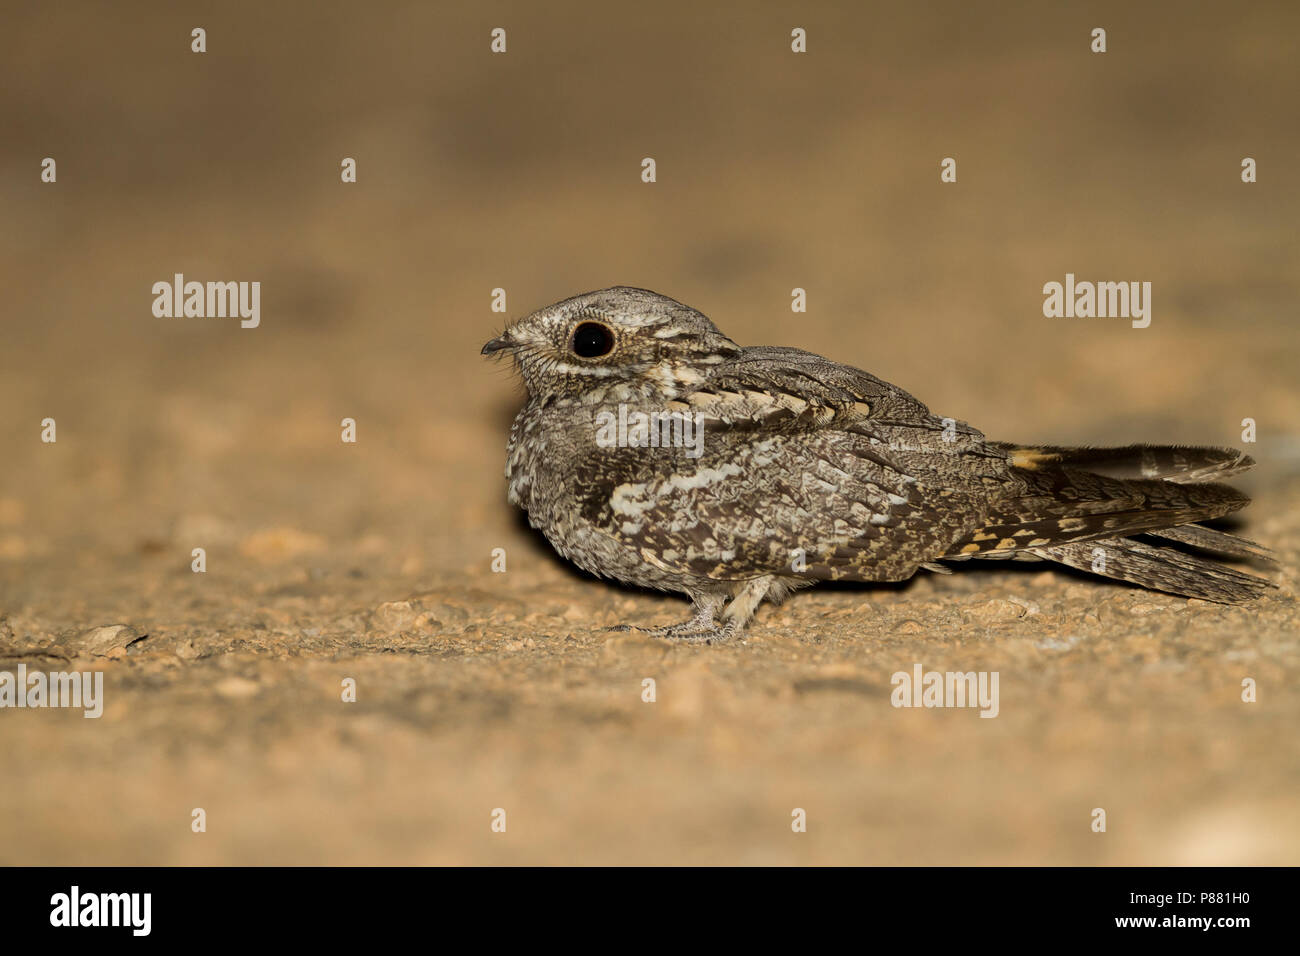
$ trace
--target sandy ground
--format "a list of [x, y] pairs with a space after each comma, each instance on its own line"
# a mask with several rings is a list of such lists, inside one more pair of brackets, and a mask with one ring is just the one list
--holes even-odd
[[[598, 4], [497, 5], [487, 12], [398, 3], [379, 16], [351, 7], [7, 5], [0, 37], [0, 284], [5, 290], [0, 366], [0, 669], [102, 669], [105, 711], [0, 710], [0, 863], [819, 863], [1300, 863], [1300, 659], [1294, 591], [1300, 556], [1300, 360], [1294, 49], [1300, 18], [1293, 4], [1223, 4], [1134, 11], [1116, 2], [1077, 14], [1012, 3], [993, 13], [936, 4], [923, 13], [826, 4], [796, 15], [783, 4], [661, 4], [617, 15]], [[1278, 549], [1277, 592], [1248, 609], [1201, 604], [1034, 566], [992, 566], [892, 587], [820, 587], [762, 612], [743, 643], [688, 647], [600, 630], [613, 623], [665, 624], [686, 616], [683, 600], [604, 585], [567, 568], [506, 504], [502, 465], [518, 384], [476, 351], [505, 320], [580, 291], [615, 284], [645, 285], [697, 306], [738, 342], [798, 345], [868, 369], [997, 438], [1064, 443], [1190, 442], [1241, 445], [1242, 419], [1258, 422], [1243, 532]], [[1043, 318], [1041, 286], [1065, 276], [1153, 282], [1153, 324]], [[151, 285], [174, 275], [262, 282], [262, 324], [153, 317]], [[1000, 714], [891, 707], [890, 675], [920, 663], [926, 670], [999, 672]], [[508, 53], [488, 53], [488, 30], [508, 27]], [[1108, 27], [1109, 53], [1088, 53], [1088, 32]], [[789, 53], [791, 27], [809, 30], [809, 54]], [[193, 26], [207, 26], [209, 53], [188, 52]], [[358, 183], [339, 183], [341, 157], [358, 158]], [[943, 156], [958, 158], [958, 183], [938, 182]], [[58, 159], [58, 183], [38, 182], [43, 156]], [[1241, 157], [1258, 159], [1259, 183], [1240, 182]], [[808, 289], [808, 315], [789, 312], [794, 286]], [[658, 183], [639, 181], [642, 157], [657, 158]], [[508, 316], [488, 309], [495, 287], [508, 290]], [[358, 421], [357, 444], [340, 442], [342, 418]], [[57, 443], [39, 441], [45, 417], [57, 420]], [[207, 549], [207, 572], [190, 571], [194, 547]], [[507, 572], [491, 572], [492, 549], [505, 548]], [[807, 811], [807, 833], [791, 832], [793, 809]]]

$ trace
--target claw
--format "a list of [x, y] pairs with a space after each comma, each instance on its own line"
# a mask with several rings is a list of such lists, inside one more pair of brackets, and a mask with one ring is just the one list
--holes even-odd
[[648, 628], [631, 625], [616, 625], [601, 630], [618, 632], [635, 631], [653, 636], [681, 640], [691, 643], [711, 643], [728, 639], [738, 630], [731, 621], [721, 627], [714, 619], [721, 601], [714, 598], [696, 602], [695, 614], [691, 619], [677, 624]]
[[705, 593], [693, 595], [695, 613], [690, 620], [673, 625], [647, 628], [632, 625], [616, 625], [601, 630], [616, 632], [636, 631], [653, 636], [679, 640], [689, 643], [713, 644], [727, 642], [741, 632], [753, 614], [755, 608], [767, 593], [773, 581], [771, 575], [746, 581], [735, 593], [731, 602], [722, 614], [722, 624], [716, 620], [726, 598], [720, 593]]
[[650, 628], [631, 625], [619, 625], [601, 628], [605, 631], [618, 632], [634, 631], [652, 636], [698, 642], [702, 640], [724, 639], [732, 629], [711, 624], [705, 627], [696, 617], [677, 624]]

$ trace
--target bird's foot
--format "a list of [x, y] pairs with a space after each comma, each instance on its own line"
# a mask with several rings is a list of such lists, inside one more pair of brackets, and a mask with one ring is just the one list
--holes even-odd
[[698, 607], [694, 616], [689, 620], [672, 625], [648, 628], [631, 625], [620, 625], [604, 628], [607, 631], [634, 631], [657, 637], [662, 637], [685, 642], [708, 644], [726, 642], [740, 630], [735, 619], [720, 625], [716, 620], [716, 605], [711, 605]]

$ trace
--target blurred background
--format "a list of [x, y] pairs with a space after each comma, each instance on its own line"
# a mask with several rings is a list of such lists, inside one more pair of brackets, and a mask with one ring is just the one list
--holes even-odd
[[[0, 448], [0, 668], [71, 666], [47, 645], [99, 625], [127, 623], [146, 639], [75, 665], [106, 670], [105, 717], [45, 711], [0, 712], [0, 863], [1066, 863], [1294, 863], [1300, 860], [1294, 583], [1300, 443], [1298, 221], [1295, 55], [1300, 9], [1293, 3], [908, 4], [792, 3], [25, 3], [0, 3]], [[478, 359], [479, 346], [507, 321], [572, 294], [616, 284], [649, 287], [699, 308], [738, 343], [796, 345], [862, 367], [999, 439], [1067, 444], [1150, 441], [1240, 445], [1243, 418], [1259, 423], [1246, 533], [1280, 549], [1279, 594], [1253, 609], [1219, 609], [1056, 573], [991, 568], [899, 589], [819, 589], [760, 615], [749, 646], [686, 649], [598, 631], [613, 622], [664, 623], [686, 615], [681, 601], [601, 585], [566, 568], [504, 502], [504, 442], [521, 394], [507, 368]], [[919, 660], [929, 669], [1001, 669], [1002, 716], [892, 710], [888, 675]], [[153, 317], [151, 286], [177, 273], [193, 280], [261, 281], [261, 321]], [[1043, 317], [1043, 284], [1077, 279], [1152, 282], [1152, 323]], [[1088, 813], [1100, 805], [1121, 823], [1094, 835]], [[1253, 707], [1238, 700], [1244, 676], [1267, 688]], [[508, 835], [488, 832], [493, 807], [511, 812]], [[809, 833], [789, 833], [794, 806], [810, 810]], [[358, 703], [339, 703], [339, 681], [357, 678]], [[208, 833], [190, 832], [191, 808], [208, 810]], [[208, 572], [190, 572], [191, 548], [207, 548]], [[792, 288], [807, 289], [808, 313], [790, 313]], [[357, 420], [358, 443], [339, 442], [342, 418]], [[659, 680], [659, 702], [641, 702], [645, 676]], [[492, 28], [506, 29], [507, 53], [489, 52]], [[357, 183], [340, 182], [342, 158], [357, 159]], [[507, 549], [508, 573], [489, 572], [495, 547]], [[1241, 182], [1242, 158], [1258, 161], [1258, 183]], [[57, 160], [57, 183], [40, 182], [42, 158]], [[957, 183], [939, 182], [944, 157], [957, 160]], [[790, 52], [793, 28], [807, 30], [807, 54]], [[57, 420], [57, 444], [40, 443], [44, 418]], [[1094, 27], [1107, 30], [1107, 53], [1090, 52]], [[508, 314], [489, 311], [496, 287], [506, 289]], [[207, 53], [190, 52], [193, 28], [206, 29]], [[657, 183], [641, 182], [642, 158], [656, 159]]]

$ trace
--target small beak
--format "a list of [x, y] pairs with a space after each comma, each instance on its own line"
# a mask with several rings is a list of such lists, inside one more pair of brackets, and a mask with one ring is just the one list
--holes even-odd
[[504, 334], [487, 342], [482, 348], [481, 355], [489, 355], [513, 347], [515, 343], [508, 337], [508, 334]]

